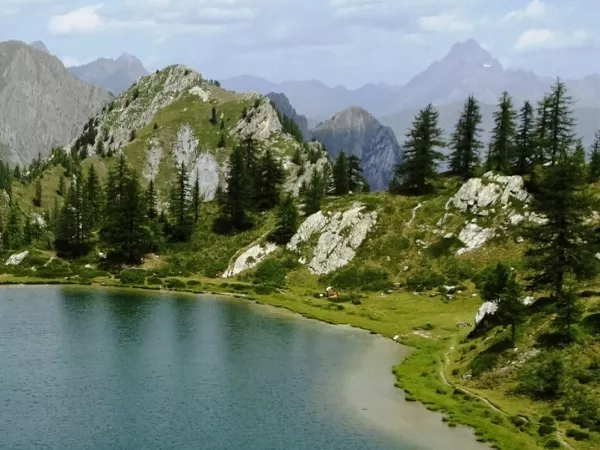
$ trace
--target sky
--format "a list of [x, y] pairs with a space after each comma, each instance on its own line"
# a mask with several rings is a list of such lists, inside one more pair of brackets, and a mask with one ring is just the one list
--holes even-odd
[[236, 0], [103, 0], [0, 0], [0, 40], [17, 39], [27, 42], [43, 40], [51, 51], [67, 65], [77, 65], [102, 57], [117, 57], [124, 52], [137, 55], [150, 71], [175, 63], [187, 64], [210, 78], [221, 79], [243, 74], [259, 75], [272, 81], [318, 79], [332, 86], [339, 85], [354, 88], [369, 82], [401, 85], [447, 53], [454, 42], [474, 38], [507, 68], [526, 69], [541, 75], [581, 78], [592, 73], [600, 73], [600, 33], [596, 24], [600, 16], [600, 2], [596, 0]]

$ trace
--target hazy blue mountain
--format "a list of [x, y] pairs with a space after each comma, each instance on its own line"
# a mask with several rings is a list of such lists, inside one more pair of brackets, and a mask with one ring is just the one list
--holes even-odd
[[100, 58], [85, 65], [69, 67], [68, 70], [79, 78], [91, 84], [100, 86], [115, 94], [119, 94], [131, 86], [139, 77], [148, 75], [148, 72], [139, 59], [132, 55], [125, 53], [116, 59], [104, 58]]

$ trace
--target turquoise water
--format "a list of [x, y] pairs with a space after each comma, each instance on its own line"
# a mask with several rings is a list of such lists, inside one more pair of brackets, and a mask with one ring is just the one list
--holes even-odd
[[[396, 425], [382, 427], [383, 417], [397, 412], [387, 409], [378, 417], [368, 417], [370, 408], [376, 415], [378, 406], [394, 397], [394, 404], [403, 405], [400, 391], [374, 385], [370, 392], [369, 371], [377, 368], [355, 369], [362, 358], [374, 357], [374, 338], [363, 333], [341, 329], [259, 308], [248, 302], [127, 291], [91, 290], [55, 287], [13, 287], [0, 289], [0, 448], [19, 449], [318, 449], [375, 450], [384, 449], [471, 448], [471, 438], [440, 426], [440, 433], [449, 433], [470, 445], [440, 446], [416, 439], [414, 430], [396, 429]], [[388, 371], [392, 363], [383, 361]]]

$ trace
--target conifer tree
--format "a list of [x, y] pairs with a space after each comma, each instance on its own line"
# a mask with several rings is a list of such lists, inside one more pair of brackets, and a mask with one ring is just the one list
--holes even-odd
[[35, 192], [34, 196], [33, 201], [34, 206], [38, 207], [38, 208], [42, 206], [42, 187], [41, 180], [37, 179], [35, 187]]
[[335, 164], [333, 169], [333, 173], [335, 188], [335, 194], [343, 196], [348, 194], [350, 190], [349, 165], [348, 158], [343, 150], [341, 151], [336, 159]]
[[220, 228], [224, 231], [236, 230], [241, 231], [251, 226], [249, 219], [248, 213], [253, 196], [252, 181], [248, 173], [247, 163], [245, 159], [245, 148], [237, 146], [230, 155], [229, 164], [229, 171], [227, 179], [227, 190], [224, 194], [221, 206]]
[[171, 239], [177, 242], [185, 242], [190, 240], [192, 232], [192, 223], [193, 219], [190, 213], [191, 200], [190, 195], [189, 176], [187, 170], [183, 161], [182, 161], [178, 169], [176, 182], [171, 193], [171, 198], [169, 207], [172, 223], [172, 232]]
[[551, 117], [550, 116], [553, 102], [550, 95], [546, 94], [538, 103], [537, 108], [537, 118], [535, 128], [535, 165], [543, 165], [547, 160], [547, 150], [549, 146], [550, 134], [549, 130]]
[[480, 126], [482, 119], [479, 104], [473, 96], [469, 96], [464, 105], [463, 111], [459, 118], [451, 140], [451, 148], [453, 149], [450, 159], [450, 167], [453, 173], [465, 180], [472, 177], [475, 169], [479, 163], [479, 152], [482, 146], [479, 135], [481, 131]]
[[20, 248], [23, 242], [23, 223], [21, 210], [17, 202], [13, 201], [11, 204], [5, 226], [3, 228], [2, 240], [4, 249], [16, 249]]
[[330, 195], [335, 195], [335, 183], [332, 166], [330, 161], [324, 165], [320, 174], [320, 178], [322, 185], [322, 193], [323, 197]]
[[20, 166], [17, 164], [14, 169], [13, 178], [17, 181], [21, 181], [22, 177], [20, 169]]
[[220, 128], [220, 130], [224, 130], [225, 126], [224, 119], [221, 119]]
[[545, 151], [547, 155], [545, 159], [554, 164], [559, 156], [568, 154], [572, 147], [577, 144], [577, 139], [575, 131], [575, 122], [573, 110], [574, 100], [568, 92], [566, 86], [559, 78], [553, 86], [549, 98], [551, 102], [548, 130], [548, 141]]
[[221, 135], [217, 145], [218, 148], [222, 148], [226, 147], [226, 141], [225, 137], [223, 133], [221, 133]]
[[264, 211], [272, 209], [278, 204], [280, 195], [281, 185], [284, 180], [284, 175], [283, 170], [274, 158], [270, 149], [267, 149], [260, 160], [258, 169], [259, 173], [257, 180], [257, 187], [256, 202], [259, 211]]
[[85, 214], [85, 209], [84, 190], [85, 180], [81, 179], [74, 179], [70, 186], [66, 197], [65, 202], [59, 215], [57, 232], [55, 242], [55, 247], [59, 256], [70, 256], [75, 257], [87, 254], [91, 246], [91, 227], [88, 219]]
[[323, 174], [317, 170], [314, 170], [308, 184], [302, 187], [301, 192], [304, 202], [304, 211], [305, 215], [311, 215], [317, 212], [321, 209], [321, 204], [325, 195], [325, 184]]
[[280, 203], [277, 213], [277, 225], [275, 230], [271, 235], [271, 240], [277, 244], [282, 245], [286, 245], [291, 239], [297, 231], [299, 224], [299, 214], [293, 197], [291, 193], [288, 193]]
[[122, 152], [116, 165], [109, 172], [105, 192], [110, 201], [105, 202], [105, 221], [100, 235], [103, 243], [110, 248], [108, 257], [117, 262], [131, 264], [139, 264], [143, 256], [151, 247], [150, 234], [148, 228], [146, 199], [142, 192], [137, 174], [129, 169]]
[[85, 190], [84, 195], [84, 213], [85, 219], [91, 230], [95, 230], [99, 227], [102, 215], [102, 205], [103, 201], [102, 194], [102, 188], [101, 188], [97, 173], [93, 164], [92, 164], [89, 169], [87, 178], [84, 187]]
[[154, 181], [155, 180], [151, 179], [148, 185], [145, 196], [146, 210], [147, 218], [152, 221], [158, 216], [157, 210], [157, 198]]
[[365, 181], [362, 175], [363, 171], [361, 167], [361, 160], [358, 156], [354, 155], [350, 155], [348, 159], [348, 172], [349, 188], [350, 192], [356, 193], [361, 191], [363, 187]]
[[403, 146], [403, 160], [395, 169], [395, 173], [390, 191], [409, 193], [420, 195], [432, 190], [432, 181], [437, 175], [436, 169], [437, 163], [443, 159], [443, 154], [436, 149], [446, 146], [442, 138], [443, 132], [439, 125], [439, 112], [430, 104], [419, 112], [413, 121], [411, 128], [406, 135], [406, 140]]
[[199, 211], [201, 202], [199, 182], [199, 175], [198, 171], [196, 171], [193, 188], [192, 189], [192, 202], [191, 206], [194, 219], [194, 223], [197, 224], [199, 219]]
[[505, 90], [500, 98], [498, 106], [498, 110], [494, 112], [494, 127], [492, 132], [492, 136], [490, 154], [490, 162], [491, 170], [507, 173], [510, 171], [510, 164], [515, 152], [516, 117], [518, 115], [514, 109], [512, 99]]
[[64, 198], [65, 190], [65, 178], [62, 174], [59, 178], [59, 182], [57, 191], [58, 195], [63, 196]]
[[592, 146], [590, 158], [589, 171], [589, 180], [594, 183], [600, 179], [600, 129], [595, 134], [595, 138]]
[[217, 121], [216, 113], [216, 109], [213, 105], [211, 112], [211, 117], [210, 122], [212, 125], [216, 125]]
[[519, 125], [516, 133], [515, 152], [513, 160], [513, 172], [520, 175], [526, 174], [530, 172], [535, 159], [536, 143], [534, 115], [534, 111], [530, 102], [526, 101], [521, 109], [519, 113]]
[[516, 335], [518, 326], [525, 321], [525, 306], [523, 302], [523, 291], [516, 279], [516, 275], [513, 271], [509, 276], [505, 286], [499, 297], [497, 314], [500, 321], [505, 327], [511, 326], [511, 341], [514, 348], [516, 343]]
[[[528, 265], [535, 273], [531, 278], [532, 287], [539, 290], [550, 290], [553, 298], [558, 302], [570, 302], [574, 297], [565, 292], [565, 285], [575, 280], [582, 280], [595, 276], [598, 266], [595, 255], [597, 251], [594, 236], [594, 229], [587, 221], [596, 205], [596, 199], [586, 183], [585, 168], [580, 156], [573, 149], [569, 150], [567, 146], [570, 139], [569, 133], [553, 135], [566, 141], [557, 143], [550, 142], [550, 148], [557, 148], [554, 163], [545, 167], [538, 168], [539, 173], [536, 177], [536, 192], [533, 203], [534, 212], [545, 218], [544, 222], [531, 227], [528, 233], [532, 246], [526, 253]], [[573, 305], [564, 305], [559, 311], [569, 312]], [[561, 322], [561, 331], [570, 330], [570, 325], [566, 328], [566, 322]], [[573, 315], [569, 313], [564, 320], [568, 322]]]

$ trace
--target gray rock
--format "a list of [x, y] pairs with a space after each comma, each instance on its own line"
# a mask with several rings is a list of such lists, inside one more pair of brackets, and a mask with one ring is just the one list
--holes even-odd
[[393, 175], [394, 167], [401, 159], [401, 150], [394, 134], [390, 128], [384, 126], [367, 111], [357, 106], [353, 106], [335, 115], [312, 131], [314, 137], [324, 144], [332, 158], [336, 158], [342, 150], [347, 154], [360, 157], [364, 175], [373, 191], [386, 190]]
[[5, 265], [10, 266], [16, 266], [20, 265], [23, 261], [23, 260], [29, 256], [29, 251], [24, 251], [24, 252], [16, 254], [14, 254], [9, 257], [5, 263]]
[[18, 41], [0, 42], [0, 133], [0, 157], [14, 164], [27, 164], [40, 154], [45, 157], [53, 147], [68, 145], [81, 131], [84, 124], [112, 99], [107, 90], [89, 85], [66, 70], [59, 59], [43, 51]]
[[195, 157], [198, 147], [199, 141], [195, 136], [193, 131], [189, 124], [183, 124], [179, 130], [177, 136], [173, 149], [173, 155], [176, 161], [177, 166], [179, 166], [183, 163], [187, 167], [189, 167]]
[[260, 140], [267, 139], [276, 133], [280, 133], [283, 129], [276, 111], [273, 107], [268, 99], [262, 98], [258, 107], [249, 109], [246, 118], [240, 119], [230, 133], [241, 138], [250, 137]]
[[478, 224], [468, 223], [458, 235], [458, 238], [465, 246], [457, 251], [457, 256], [482, 247], [485, 243], [495, 235], [495, 230], [492, 228], [483, 228], [477, 225]]
[[328, 218], [320, 211], [309, 217], [300, 227], [298, 231], [287, 246], [289, 250], [299, 252], [299, 246], [308, 242], [316, 232], [320, 234], [316, 246], [312, 251], [312, 258], [308, 264], [309, 271], [314, 274], [328, 274], [347, 265], [354, 257], [357, 250], [377, 222], [377, 211], [367, 212], [361, 204], [355, 204], [351, 209], [343, 213], [339, 212]]
[[205, 152], [199, 155], [194, 164], [192, 171], [192, 180], [198, 175], [200, 193], [206, 202], [214, 199], [219, 185], [219, 166], [213, 154]]
[[265, 96], [268, 98], [274, 103], [277, 110], [281, 114], [286, 116], [294, 121], [299, 127], [305, 141], [310, 141], [312, 137], [312, 134], [309, 130], [308, 122], [306, 117], [297, 113], [296, 111], [285, 94], [281, 93], [270, 92]]
[[278, 247], [274, 244], [270, 243], [258, 244], [254, 245], [240, 255], [230, 267], [226, 271], [222, 276], [224, 278], [230, 278], [243, 272], [257, 265], [261, 262], [270, 254], [277, 250]]

